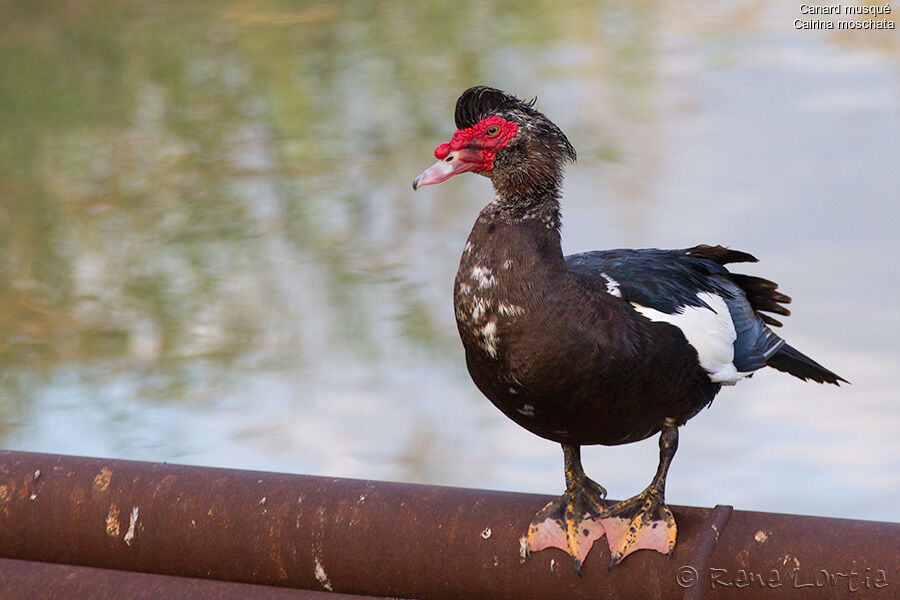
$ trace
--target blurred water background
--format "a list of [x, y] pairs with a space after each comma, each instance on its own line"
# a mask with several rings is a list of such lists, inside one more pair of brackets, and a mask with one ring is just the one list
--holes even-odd
[[[854, 383], [840, 389], [809, 384], [770, 370], [728, 390], [685, 428], [667, 488], [670, 502], [900, 521], [900, 407], [895, 379], [900, 361], [900, 278], [897, 267], [900, 177], [900, 33], [797, 31], [798, 5], [776, 1], [607, 2], [477, 2], [97, 1], [37, 2], [0, 0], [0, 446], [14, 449], [552, 493], [563, 490], [561, 450], [510, 423], [479, 394], [465, 371], [451, 306], [451, 286], [462, 246], [479, 208], [492, 197], [488, 180], [468, 175], [413, 194], [410, 181], [433, 160], [432, 149], [452, 135], [454, 99], [469, 85], [484, 83], [538, 99], [540, 107], [568, 133], [580, 156], [569, 172], [564, 201], [564, 249], [567, 253], [599, 248], [724, 244], [756, 254], [762, 262], [740, 269], [775, 280], [795, 299], [783, 333], [793, 344]], [[627, 447], [585, 449], [586, 470], [618, 499], [640, 491], [655, 471], [658, 443], [652, 439]]]

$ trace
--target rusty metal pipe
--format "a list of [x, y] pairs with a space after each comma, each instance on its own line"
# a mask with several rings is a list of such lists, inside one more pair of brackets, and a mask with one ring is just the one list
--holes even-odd
[[[900, 524], [871, 522], [685, 507], [672, 507], [679, 527], [678, 546], [670, 559], [653, 552], [638, 552], [608, 573], [609, 551], [602, 539], [590, 554], [579, 579], [566, 554], [552, 549], [523, 558], [520, 543], [532, 515], [549, 500], [547, 496], [317, 477], [5, 451], [0, 453], [0, 557], [21, 559], [345, 593], [425, 599], [452, 598], [683, 598], [749, 598], [754, 588], [765, 587], [766, 598], [822, 598], [846, 598], [849, 584], [848, 568], [855, 570], [862, 597], [888, 597], [900, 587]], [[779, 581], [772, 580], [772, 569], [780, 570]]]
[[0, 559], [0, 596], [5, 600], [38, 600], [90, 598], [96, 600], [157, 600], [161, 598], [187, 600], [364, 600], [370, 597], [335, 594], [322, 591], [302, 590], [163, 575], [8, 559]]

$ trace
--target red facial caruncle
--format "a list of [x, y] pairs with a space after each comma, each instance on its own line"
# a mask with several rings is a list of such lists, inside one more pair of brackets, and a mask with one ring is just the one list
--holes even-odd
[[449, 142], [439, 145], [434, 152], [439, 161], [421, 174], [413, 183], [414, 190], [421, 186], [439, 183], [457, 174], [470, 171], [477, 172], [491, 171], [496, 153], [509, 144], [516, 134], [518, 127], [516, 123], [494, 115], [483, 119], [471, 127], [457, 130]]

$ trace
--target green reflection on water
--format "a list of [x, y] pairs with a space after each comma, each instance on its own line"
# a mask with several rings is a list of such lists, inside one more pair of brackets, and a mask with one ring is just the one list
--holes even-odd
[[[652, 83], [648, 34], [657, 3], [636, 3], [614, 9], [597, 2], [576, 2], [562, 12], [556, 2], [108, 2], [83, 0], [67, 2], [0, 2], [0, 347], [3, 424], [20, 421], [36, 389], [52, 380], [57, 367], [73, 368], [81, 382], [102, 382], [123, 371], [141, 372], [139, 396], [154, 400], [208, 397], [231, 371], [298, 366], [300, 353], [330, 343], [376, 361], [379, 354], [377, 320], [369, 290], [379, 287], [396, 309], [397, 339], [419, 349], [446, 349], [456, 341], [406, 275], [398, 240], [413, 225], [406, 182], [451, 127], [449, 108], [459, 91], [478, 81], [504, 86], [521, 66], [516, 56], [560, 52], [556, 76], [567, 77], [565, 52], [581, 46], [596, 53], [599, 77], [613, 88], [620, 118], [640, 118], [649, 111], [646, 90]], [[326, 324], [312, 333], [293, 322], [312, 312]], [[579, 149], [611, 157], [621, 151], [596, 140]], [[324, 303], [305, 306], [303, 289], [315, 286]], [[470, 206], [442, 207], [447, 219]], [[377, 228], [371, 224], [386, 215], [390, 224]]]

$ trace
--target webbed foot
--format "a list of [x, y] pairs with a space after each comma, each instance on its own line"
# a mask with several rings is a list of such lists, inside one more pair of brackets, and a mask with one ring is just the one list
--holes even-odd
[[673, 514], [664, 502], [662, 492], [652, 485], [636, 496], [621, 502], [601, 513], [597, 518], [605, 530], [612, 558], [610, 569], [634, 551], [642, 549], [652, 549], [664, 554], [671, 554], [675, 546], [677, 529]]
[[598, 484], [585, 476], [580, 464], [580, 454], [577, 447], [563, 445], [566, 462], [566, 472], [567, 488], [565, 493], [542, 508], [535, 516], [529, 526], [526, 542], [527, 552], [535, 552], [552, 547], [564, 550], [573, 558], [576, 571], [580, 574], [581, 567], [594, 542], [605, 534], [603, 525], [591, 517], [604, 509], [604, 500], [607, 491]]

